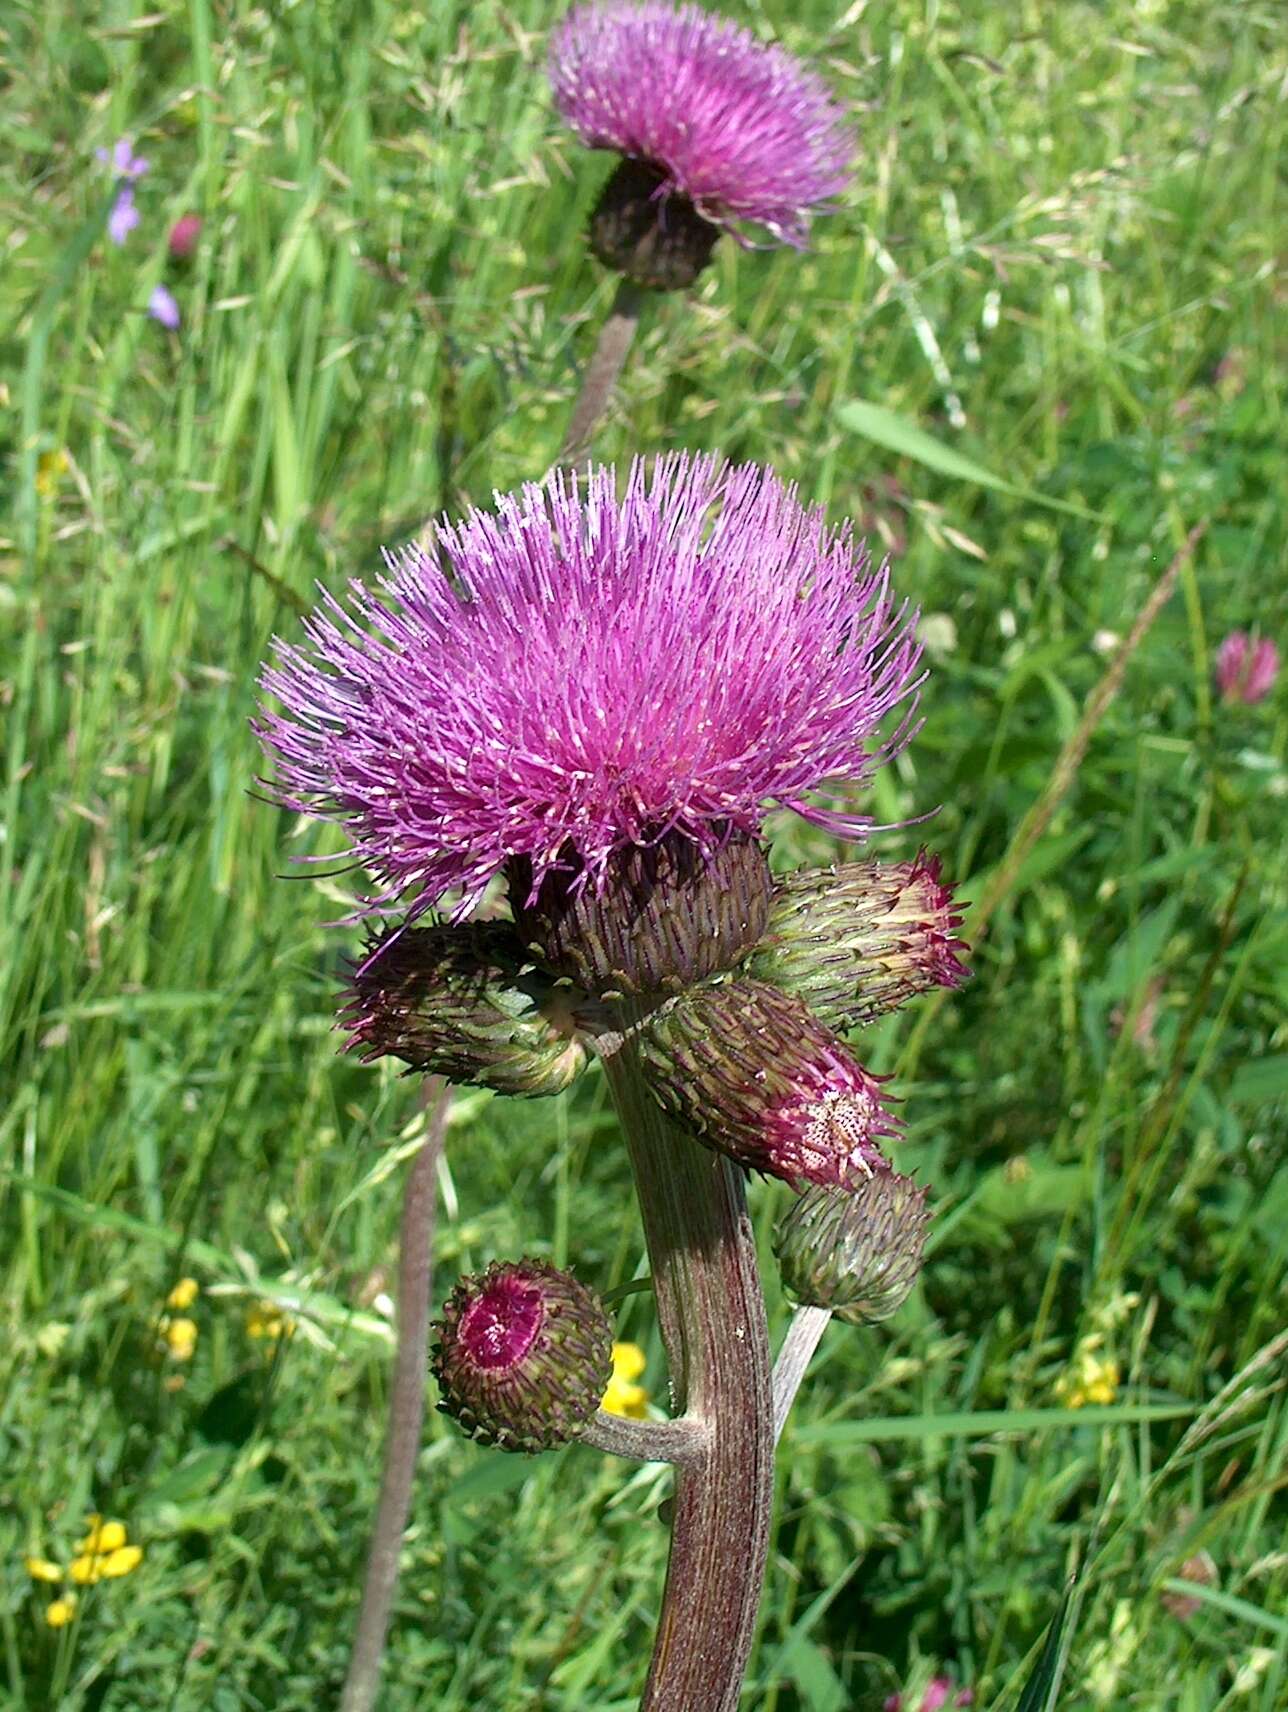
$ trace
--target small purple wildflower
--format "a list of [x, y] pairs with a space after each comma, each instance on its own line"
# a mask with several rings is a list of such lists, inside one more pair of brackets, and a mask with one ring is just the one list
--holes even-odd
[[181, 315], [179, 305], [173, 295], [165, 285], [159, 283], [153, 289], [149, 297], [148, 308], [148, 315], [170, 331], [177, 331], [181, 322]]
[[128, 180], [137, 180], [149, 171], [150, 163], [146, 158], [134, 156], [131, 138], [125, 137], [117, 141], [110, 150], [100, 148], [95, 151], [97, 160], [110, 167], [116, 177]]
[[118, 246], [124, 245], [129, 234], [140, 223], [140, 215], [134, 203], [134, 193], [132, 185], [127, 183], [120, 188], [109, 214], [107, 224], [107, 232], [111, 241]]
[[1221, 644], [1216, 657], [1216, 676], [1222, 699], [1227, 702], [1257, 703], [1268, 694], [1278, 673], [1280, 661], [1277, 647], [1273, 639], [1265, 638], [1255, 642], [1243, 631], [1233, 631]]
[[[784, 806], [844, 837], [862, 838], [872, 821], [819, 806], [813, 794], [842, 780], [860, 785], [911, 737], [919, 682], [915, 613], [892, 598], [886, 566], [871, 575], [865, 550], [766, 470], [701, 454], [633, 460], [619, 499], [612, 467], [575, 478], [560, 474], [434, 530], [442, 558], [417, 544], [387, 559], [378, 593], [352, 582], [347, 605], [328, 593], [305, 623], [308, 646], [276, 643], [278, 659], [260, 679], [283, 711], [264, 713], [255, 730], [278, 768], [274, 794], [282, 806], [345, 824], [355, 857], [377, 876], [383, 904], [408, 895], [412, 920], [454, 890], [463, 916], [512, 857], [528, 859], [534, 893], [545, 875], [578, 860], [597, 891], [612, 855], [678, 833], [709, 858], [735, 833], [756, 834], [769, 804]], [[903, 709], [897, 730], [882, 741], [876, 730], [893, 710]]]
[[820, 78], [779, 47], [764, 45], [745, 28], [688, 3], [678, 7], [660, 0], [590, 0], [572, 10], [551, 36], [549, 69], [556, 107], [585, 144], [651, 163], [663, 175], [659, 194], [685, 197], [706, 220], [721, 227], [751, 221], [790, 245], [804, 247], [809, 212], [843, 189], [853, 145], [840, 108]]

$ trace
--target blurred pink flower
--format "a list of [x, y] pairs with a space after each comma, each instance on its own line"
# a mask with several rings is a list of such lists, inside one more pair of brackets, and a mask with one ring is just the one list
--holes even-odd
[[1221, 644], [1216, 656], [1216, 677], [1222, 699], [1227, 702], [1241, 701], [1250, 705], [1262, 699], [1272, 687], [1279, 669], [1279, 653], [1275, 642], [1267, 637], [1255, 642], [1244, 631], [1233, 631]]
[[168, 247], [171, 257], [181, 260], [188, 258], [196, 248], [203, 225], [202, 218], [194, 214], [186, 214], [176, 221], [171, 228], [168, 239]]
[[[918, 1712], [937, 1712], [951, 1701], [954, 1707], [967, 1707], [973, 1704], [974, 1693], [969, 1687], [958, 1690], [954, 1696], [952, 1678], [945, 1676], [935, 1676], [929, 1683], [920, 1702]], [[883, 1712], [903, 1712], [904, 1704], [903, 1696], [897, 1693], [889, 1696], [883, 1704]]]

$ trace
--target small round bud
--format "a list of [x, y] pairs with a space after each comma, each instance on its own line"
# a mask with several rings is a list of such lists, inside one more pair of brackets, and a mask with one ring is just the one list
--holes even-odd
[[590, 245], [598, 260], [641, 287], [665, 292], [689, 287], [709, 260], [721, 229], [701, 216], [690, 200], [667, 185], [667, 174], [645, 160], [624, 158], [607, 182], [590, 220]]
[[417, 1070], [440, 1074], [458, 1082], [471, 1082], [506, 1094], [537, 1095], [557, 1093], [572, 1082], [586, 1064], [586, 1050], [574, 1034], [573, 995], [555, 988], [532, 967], [509, 923], [475, 923], [394, 930], [375, 943], [353, 973], [352, 987], [339, 1021], [350, 1033], [349, 1045], [367, 1061], [386, 1055], [400, 1058]]
[[612, 1326], [598, 1296], [570, 1274], [536, 1259], [491, 1264], [481, 1275], [460, 1279], [445, 1305], [430, 1363], [441, 1392], [440, 1406], [472, 1437], [507, 1450], [537, 1452], [577, 1438], [593, 1417], [612, 1376]]
[[734, 978], [693, 988], [654, 1012], [639, 1028], [638, 1043], [646, 1078], [657, 1101], [701, 1141], [744, 1166], [798, 1185], [806, 1183], [846, 1186], [859, 1183], [887, 1165], [878, 1143], [880, 1136], [897, 1134], [901, 1126], [884, 1102], [880, 1084], [802, 1002], [756, 980]]
[[877, 1172], [851, 1192], [810, 1187], [793, 1205], [775, 1230], [774, 1245], [786, 1291], [802, 1304], [827, 1308], [836, 1316], [852, 1323], [880, 1322], [892, 1316], [909, 1296], [920, 1270], [929, 1215], [924, 1191], [909, 1178], [888, 1169]]
[[522, 943], [553, 973], [567, 978], [599, 997], [681, 991], [707, 976], [731, 968], [747, 957], [767, 924], [772, 882], [764, 851], [754, 838], [736, 833], [706, 854], [691, 839], [672, 833], [649, 845], [628, 847], [610, 862], [602, 889], [592, 891], [578, 868], [548, 874], [532, 897], [530, 864], [515, 861], [510, 868], [510, 901]]
[[954, 935], [961, 922], [950, 888], [941, 881], [939, 859], [922, 851], [912, 863], [888, 864], [871, 861], [791, 874], [780, 881], [771, 900], [768, 928], [749, 965], [749, 973], [799, 997], [830, 1027], [849, 1028], [896, 1008], [915, 995], [937, 986], [958, 987], [969, 973], [960, 956], [967, 948]]

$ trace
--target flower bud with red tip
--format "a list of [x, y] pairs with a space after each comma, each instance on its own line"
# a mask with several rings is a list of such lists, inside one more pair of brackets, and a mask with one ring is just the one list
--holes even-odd
[[492, 1264], [480, 1275], [461, 1279], [449, 1297], [437, 1328], [431, 1366], [441, 1392], [440, 1409], [453, 1416], [467, 1434], [505, 1450], [537, 1452], [577, 1438], [595, 1414], [612, 1374], [612, 1326], [598, 1296], [568, 1273], [537, 1259]]
[[951, 890], [941, 879], [939, 859], [923, 851], [911, 862], [892, 864], [868, 861], [786, 875], [779, 882], [770, 906], [768, 927], [749, 964], [747, 972], [803, 999], [814, 1013], [831, 1027], [848, 1029], [898, 1007], [912, 997], [937, 986], [958, 987], [970, 974], [961, 958], [966, 946], [955, 935], [961, 921]]
[[702, 1142], [745, 1166], [791, 1183], [854, 1186], [887, 1165], [878, 1142], [902, 1129], [883, 1097], [881, 1085], [801, 1001], [761, 982], [737, 977], [703, 984], [664, 1004], [641, 1024], [637, 1040], [646, 1079], [659, 1104]]

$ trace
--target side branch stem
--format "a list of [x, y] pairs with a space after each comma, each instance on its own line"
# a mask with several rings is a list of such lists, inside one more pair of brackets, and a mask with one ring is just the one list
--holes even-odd
[[628, 1032], [603, 1059], [635, 1173], [659, 1316], [671, 1370], [676, 1411], [706, 1429], [699, 1453], [677, 1469], [670, 1559], [653, 1657], [640, 1712], [736, 1712], [765, 1574], [773, 1476], [772, 1408], [768, 1336], [754, 1243], [738, 1169], [667, 1122], [643, 1083], [635, 1048]]
[[409, 1515], [424, 1415], [437, 1171], [451, 1090], [440, 1078], [431, 1078], [423, 1088], [428, 1132], [408, 1171], [401, 1225], [397, 1313], [397, 1341], [380, 1497], [370, 1543], [361, 1604], [349, 1666], [340, 1701], [340, 1712], [370, 1712], [376, 1700], [387, 1632], [398, 1581], [401, 1543]]
[[634, 338], [644, 298], [644, 292], [627, 280], [622, 280], [603, 326], [573, 409], [557, 461], [561, 465], [574, 465], [589, 448], [596, 427], [609, 402]]
[[831, 1318], [831, 1309], [807, 1305], [796, 1309], [774, 1365], [772, 1380], [774, 1422], [773, 1427], [775, 1445], [781, 1437], [788, 1415], [812, 1357]]

